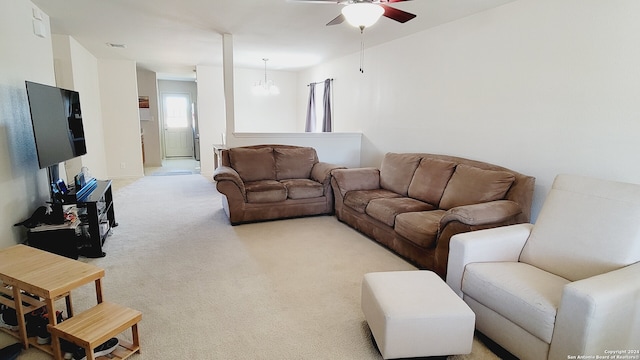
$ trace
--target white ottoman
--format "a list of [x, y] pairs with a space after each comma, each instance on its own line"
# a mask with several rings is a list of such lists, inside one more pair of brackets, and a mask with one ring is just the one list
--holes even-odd
[[449, 287], [439, 276], [430, 271], [394, 271], [370, 273], [365, 274], [362, 287], [361, 307], [380, 351], [384, 359], [467, 354], [471, 353], [475, 323], [475, 314]]

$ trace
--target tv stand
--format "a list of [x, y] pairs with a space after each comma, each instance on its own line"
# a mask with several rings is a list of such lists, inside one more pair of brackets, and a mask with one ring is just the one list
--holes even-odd
[[103, 245], [112, 228], [118, 225], [115, 218], [111, 185], [111, 180], [96, 180], [95, 188], [91, 192], [76, 200], [76, 205], [78, 209], [78, 216], [81, 221], [82, 241], [80, 245], [80, 254], [87, 257], [103, 257], [106, 255], [102, 250]]
[[90, 189], [85, 189], [89, 184], [85, 185], [81, 190], [82, 195], [78, 196], [72, 191], [62, 197], [62, 202], [53, 205], [76, 205], [78, 217], [81, 223], [75, 228], [65, 229], [57, 228], [41, 230], [32, 229], [29, 233], [29, 245], [76, 259], [80, 255], [91, 258], [103, 257], [106, 255], [102, 248], [106, 239], [111, 233], [112, 228], [118, 225], [115, 218], [111, 185], [111, 180], [95, 180]]

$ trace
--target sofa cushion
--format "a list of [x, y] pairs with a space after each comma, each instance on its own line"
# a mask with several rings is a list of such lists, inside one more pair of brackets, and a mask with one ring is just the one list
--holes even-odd
[[287, 190], [287, 194], [288, 198], [293, 199], [300, 199], [315, 198], [320, 197], [324, 195], [324, 189], [321, 183], [308, 179], [290, 179], [288, 180], [282, 180], [281, 183], [285, 186]]
[[510, 262], [496, 262], [492, 263], [469, 263], [465, 268], [462, 286], [464, 294], [515, 323], [528, 332], [549, 344], [551, 343], [557, 310], [559, 306], [564, 286], [568, 284], [568, 280], [524, 263]]
[[408, 196], [438, 206], [445, 189], [456, 167], [456, 163], [449, 161], [431, 158], [423, 158], [416, 170], [410, 183], [408, 190]]
[[408, 192], [408, 188], [415, 171], [421, 159], [417, 154], [403, 154], [387, 153], [382, 162], [380, 170], [380, 186], [385, 189], [387, 189], [407, 197]]
[[440, 221], [446, 212], [445, 210], [431, 210], [433, 211], [410, 212], [399, 214], [396, 216], [394, 229], [397, 233], [411, 241], [417, 245], [424, 248], [433, 248], [436, 243]]
[[338, 169], [332, 170], [331, 175], [337, 184], [338, 184], [340, 195], [344, 197], [349, 191], [358, 190], [371, 190], [380, 188], [379, 169], [371, 167], [366, 168]]
[[402, 197], [396, 193], [389, 190], [381, 189], [376, 189], [374, 190], [356, 190], [347, 192], [344, 197], [343, 202], [344, 206], [348, 207], [360, 213], [364, 214], [366, 208], [370, 201], [374, 199], [385, 198], [395, 198]]
[[509, 172], [503, 171], [481, 169], [463, 164], [459, 164], [453, 174], [444, 191], [439, 208], [447, 210], [459, 206], [482, 203], [502, 199], [504, 198], [507, 192], [515, 180], [515, 176]]
[[277, 180], [290, 179], [309, 179], [313, 166], [318, 161], [315, 149], [308, 147], [302, 147], [298, 148], [274, 148], [276, 178]]
[[262, 181], [247, 182], [245, 185], [247, 197], [247, 202], [252, 203], [259, 203], [280, 202], [287, 199], [287, 191], [285, 185], [275, 180], [260, 180]]
[[243, 148], [239, 147], [229, 149], [229, 155], [231, 167], [237, 171], [243, 181], [248, 182], [263, 180], [275, 180], [276, 176], [275, 169], [275, 160], [273, 154], [273, 149], [270, 147], [256, 148]]
[[403, 213], [409, 212], [433, 210], [435, 207], [432, 205], [418, 200], [406, 197], [402, 197], [398, 198], [392, 198], [374, 199], [370, 201], [365, 210], [365, 213], [375, 219], [389, 226], [394, 227], [396, 215]]

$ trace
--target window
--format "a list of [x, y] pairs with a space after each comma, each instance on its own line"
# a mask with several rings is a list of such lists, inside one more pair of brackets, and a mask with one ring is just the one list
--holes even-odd
[[190, 106], [187, 96], [168, 95], [164, 97], [165, 119], [165, 123], [168, 128], [185, 128], [189, 127], [189, 121], [188, 117]]

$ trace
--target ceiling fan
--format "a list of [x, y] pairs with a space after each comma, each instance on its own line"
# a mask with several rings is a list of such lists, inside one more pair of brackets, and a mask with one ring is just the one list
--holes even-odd
[[366, 27], [373, 25], [378, 20], [381, 15], [399, 22], [404, 23], [416, 17], [416, 15], [399, 9], [394, 8], [385, 4], [407, 1], [411, 0], [288, 0], [294, 2], [330, 4], [342, 4], [346, 5], [343, 9], [341, 14], [326, 24], [328, 26], [340, 24], [346, 20], [353, 26], [358, 27], [362, 30]]

